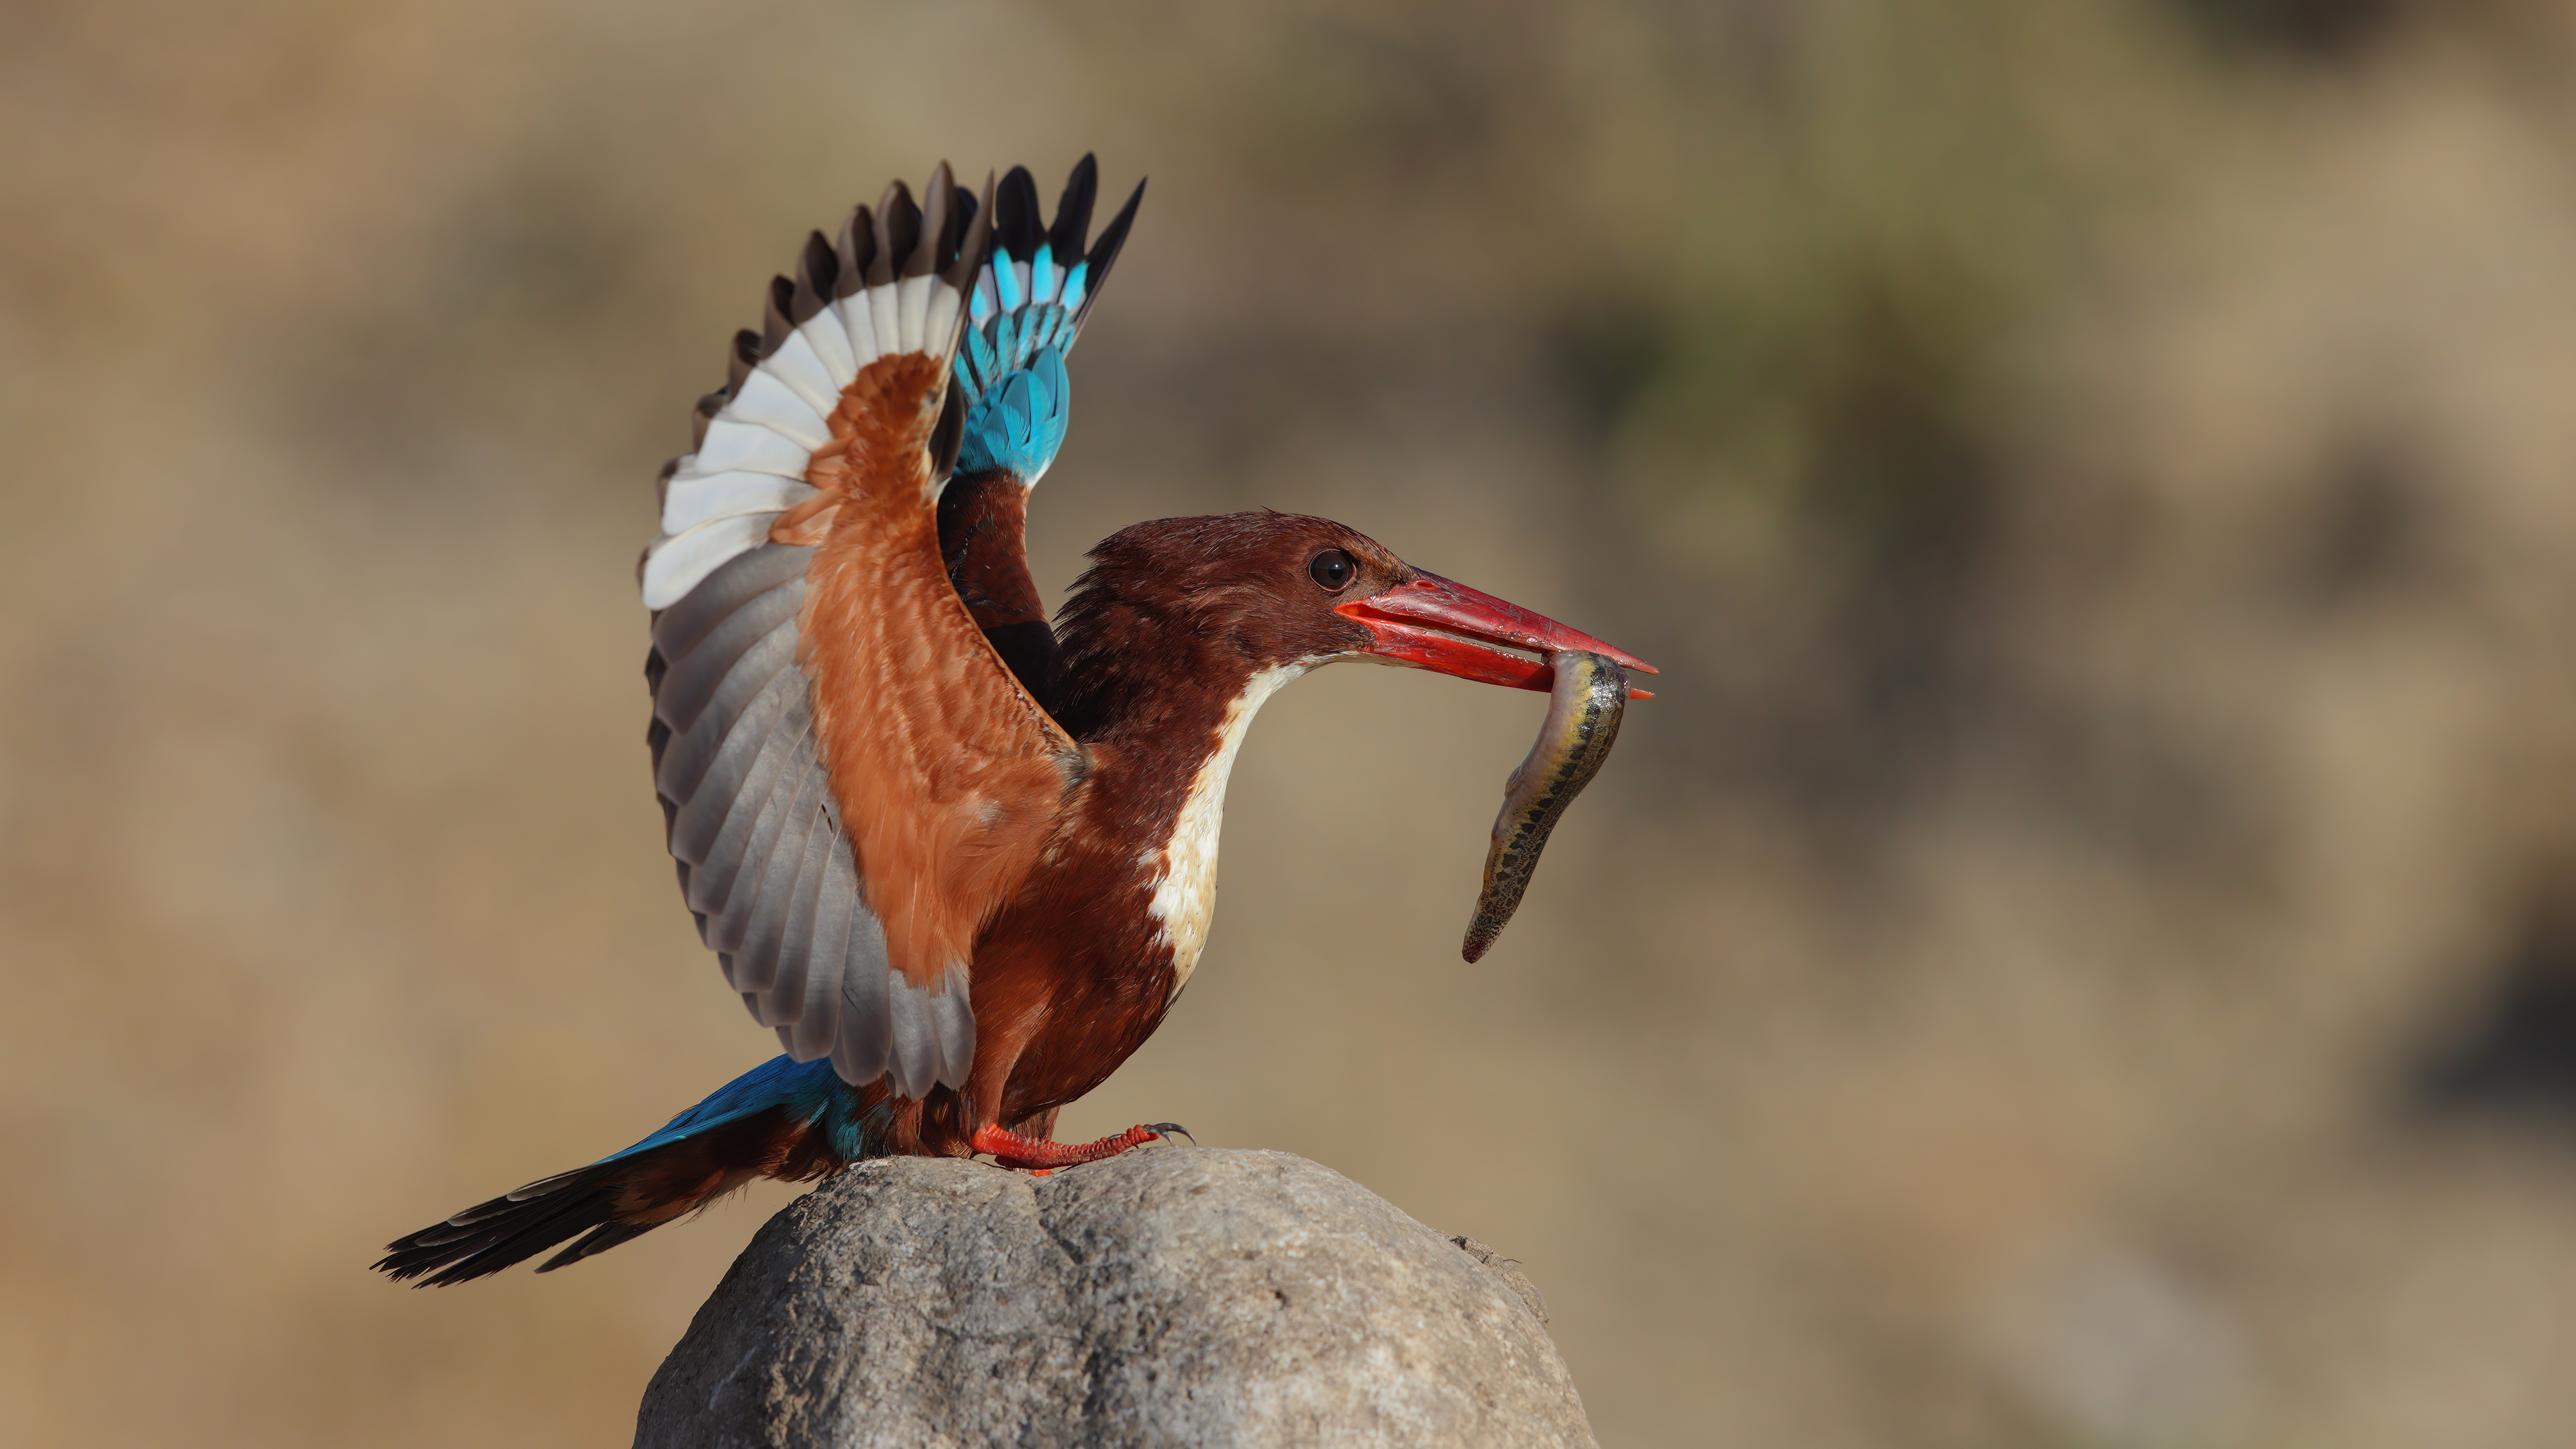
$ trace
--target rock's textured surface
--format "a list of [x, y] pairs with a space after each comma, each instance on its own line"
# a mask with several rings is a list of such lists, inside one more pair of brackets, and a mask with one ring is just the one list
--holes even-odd
[[1159, 1145], [1041, 1179], [961, 1160], [895, 1159], [858, 1167], [781, 1212], [740, 1257], [649, 1386], [638, 1422], [640, 1449], [695, 1446], [1570, 1445], [1593, 1445], [1573, 1383], [1544, 1331], [1544, 1303], [1526, 1279], [1484, 1244], [1427, 1229], [1348, 1179], [1289, 1154]]

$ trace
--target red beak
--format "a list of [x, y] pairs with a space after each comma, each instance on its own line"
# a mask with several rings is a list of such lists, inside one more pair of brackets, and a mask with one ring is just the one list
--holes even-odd
[[[1477, 590], [1426, 572], [1416, 579], [1373, 596], [1337, 606], [1336, 611], [1364, 625], [1373, 635], [1368, 653], [1405, 664], [1476, 681], [1541, 691], [1550, 689], [1554, 671], [1544, 656], [1557, 650], [1575, 650], [1600, 654], [1635, 672], [1657, 673], [1653, 665], [1591, 636]], [[1537, 653], [1539, 658], [1490, 647], [1492, 643]], [[1652, 698], [1647, 691], [1631, 689], [1632, 698]]]

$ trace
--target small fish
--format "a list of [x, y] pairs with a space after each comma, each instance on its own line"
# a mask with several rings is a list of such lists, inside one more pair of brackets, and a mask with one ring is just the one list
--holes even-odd
[[1600, 769], [1616, 739], [1630, 692], [1627, 673], [1619, 664], [1598, 654], [1561, 650], [1548, 656], [1554, 672], [1549, 708], [1534, 746], [1506, 782], [1506, 799], [1495, 823], [1481, 892], [1463, 944], [1463, 958], [1473, 964], [1487, 952], [1517, 908], [1549, 836], [1565, 809]]

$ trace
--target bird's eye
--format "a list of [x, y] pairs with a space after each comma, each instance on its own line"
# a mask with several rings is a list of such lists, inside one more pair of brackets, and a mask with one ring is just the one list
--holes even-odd
[[1337, 592], [1347, 586], [1357, 573], [1356, 564], [1344, 550], [1328, 549], [1315, 556], [1310, 562], [1308, 572], [1314, 582], [1328, 591]]

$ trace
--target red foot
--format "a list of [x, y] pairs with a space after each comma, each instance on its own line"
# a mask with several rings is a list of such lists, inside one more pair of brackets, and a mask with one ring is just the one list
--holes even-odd
[[1085, 1144], [1068, 1144], [1025, 1137], [996, 1126], [981, 1127], [973, 1134], [970, 1145], [974, 1151], [991, 1155], [1004, 1167], [1050, 1170], [1100, 1160], [1118, 1154], [1143, 1143], [1174, 1134], [1187, 1136], [1186, 1129], [1170, 1123], [1134, 1126], [1122, 1133]]

